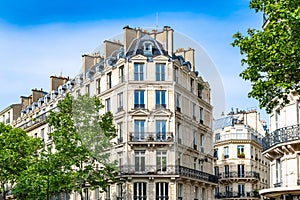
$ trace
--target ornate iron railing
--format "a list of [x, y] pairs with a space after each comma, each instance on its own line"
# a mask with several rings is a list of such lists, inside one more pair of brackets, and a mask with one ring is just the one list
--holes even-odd
[[235, 178], [251, 178], [260, 179], [260, 173], [252, 171], [240, 172], [241, 173], [234, 171], [230, 171], [232, 172], [228, 172], [220, 173], [219, 176], [220, 179]]
[[129, 141], [132, 142], [172, 142], [174, 141], [173, 132], [131, 132], [130, 134]]
[[263, 138], [262, 143], [263, 151], [264, 151], [273, 146], [277, 144], [300, 139], [300, 124], [296, 124], [298, 125], [289, 126], [277, 129], [273, 132], [267, 135]]
[[214, 175], [204, 172], [178, 165], [177, 166], [173, 165], [160, 166], [158, 169], [156, 165], [122, 165], [119, 167], [119, 171], [120, 175], [179, 175], [185, 177], [193, 178], [196, 179], [210, 182], [214, 183], [218, 183], [218, 177]]

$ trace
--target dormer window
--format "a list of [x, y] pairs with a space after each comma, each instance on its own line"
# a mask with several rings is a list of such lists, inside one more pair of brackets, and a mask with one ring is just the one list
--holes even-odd
[[152, 51], [153, 43], [149, 41], [147, 41], [143, 43], [144, 51], [144, 55], [147, 56], [152, 56]]

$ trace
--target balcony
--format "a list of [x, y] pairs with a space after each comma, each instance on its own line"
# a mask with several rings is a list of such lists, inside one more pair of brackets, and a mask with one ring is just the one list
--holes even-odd
[[283, 128], [277, 129], [273, 132], [267, 135], [262, 139], [262, 142], [263, 152], [271, 147], [281, 143], [283, 143], [300, 139], [300, 124], [296, 124], [298, 125], [288, 126]]
[[173, 132], [131, 132], [130, 135], [130, 142], [174, 142]]
[[244, 199], [242, 198], [248, 199], [249, 197], [256, 198], [260, 198], [260, 196], [258, 192], [256, 191], [242, 193], [236, 192], [232, 192], [226, 191], [228, 192], [220, 192], [215, 195], [216, 200], [217, 199], [230, 198], [240, 198]]
[[262, 144], [262, 139], [256, 135], [252, 133], [229, 133], [227, 134], [223, 134], [217, 137], [215, 137], [214, 141], [215, 143], [224, 141], [233, 140], [252, 140], [258, 142], [260, 144]]
[[134, 109], [145, 109], [145, 104], [134, 104]]
[[184, 177], [205, 181], [213, 183], [218, 183], [218, 177], [211, 174], [181, 166], [168, 165], [161, 168], [157, 168], [156, 165], [141, 165], [137, 166], [133, 165], [124, 165], [120, 166], [120, 172], [119, 172], [121, 176], [126, 175], [144, 175], [142, 176], [148, 175], [152, 175], [150, 176], [157, 175], [162, 175], [160, 174], [167, 175], [178, 175]]
[[234, 172], [230, 172], [220, 173], [219, 176], [220, 179], [230, 179], [239, 178], [250, 179], [248, 178], [252, 179], [256, 179], [259, 180], [260, 178], [260, 173], [251, 171], [247, 171], [243, 173], [238, 173], [240, 172], [232, 171]]

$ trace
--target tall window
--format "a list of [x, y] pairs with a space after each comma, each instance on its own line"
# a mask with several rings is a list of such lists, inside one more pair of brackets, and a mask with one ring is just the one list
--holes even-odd
[[85, 91], [88, 96], [90, 96], [90, 85], [88, 83], [85, 87]]
[[118, 152], [118, 162], [120, 170], [122, 169], [123, 161], [123, 152]]
[[112, 74], [110, 71], [107, 75], [107, 89], [110, 89], [112, 86]]
[[145, 151], [135, 151], [135, 172], [145, 172]]
[[214, 174], [215, 176], [219, 176], [219, 168], [220, 167], [216, 166], [214, 168]]
[[117, 199], [122, 199], [123, 195], [123, 187], [122, 183], [118, 183], [120, 184], [117, 184]]
[[101, 90], [101, 79], [100, 78], [96, 80], [96, 94], [100, 94]]
[[181, 127], [180, 123], [177, 123], [176, 130], [177, 134], [178, 144], [182, 144], [182, 140]]
[[282, 180], [281, 175], [281, 163], [280, 159], [276, 159], [275, 168], [276, 166], [276, 184], [281, 183]]
[[193, 162], [194, 166], [194, 170], [198, 169], [197, 168], [197, 158], [194, 158], [194, 164]]
[[89, 200], [89, 190], [90, 189], [86, 188], [84, 190], [84, 196], [85, 198], [83, 199], [88, 200]]
[[198, 91], [197, 89], [198, 93], [198, 97], [201, 98], [202, 98], [202, 93], [203, 87], [199, 82], [198, 84]]
[[177, 192], [178, 190], [177, 194], [178, 198], [182, 198], [183, 196], [183, 184], [180, 183], [176, 186], [178, 186], [178, 189]]
[[146, 200], [147, 198], [147, 184], [144, 182], [137, 182], [135, 183], [134, 184], [134, 200]]
[[198, 199], [198, 191], [199, 193], [198, 188], [196, 185], [194, 188], [194, 199]]
[[156, 120], [156, 140], [159, 141], [165, 141], [166, 139], [166, 120]]
[[156, 66], [156, 81], [165, 81], [165, 64], [161, 64], [157, 63]]
[[243, 184], [238, 184], [238, 193], [240, 197], [245, 197], [245, 185]]
[[162, 90], [156, 90], [155, 92], [155, 96], [156, 100], [155, 100], [156, 102], [156, 106], [155, 104], [156, 109], [162, 108], [166, 108], [166, 91]]
[[100, 199], [100, 192], [98, 187], [96, 188], [95, 189], [95, 199], [98, 200]]
[[197, 131], [193, 131], [193, 147], [196, 151], [197, 149]]
[[119, 93], [118, 93], [117, 97], [118, 103], [118, 112], [122, 111], [123, 109], [123, 92]]
[[176, 110], [180, 112], [181, 112], [181, 95], [180, 94], [176, 94]]
[[110, 198], [110, 185], [108, 185], [106, 189], [106, 199], [109, 200]]
[[123, 141], [123, 123], [121, 122], [117, 124], [118, 138], [118, 143], [124, 142]]
[[245, 158], [244, 145], [238, 145], [237, 148], [237, 157], [240, 158]]
[[167, 152], [165, 151], [157, 151], [156, 156], [157, 170], [158, 172], [162, 172], [166, 171], [167, 157]]
[[200, 137], [200, 150], [203, 154], [204, 152], [204, 134], [201, 134]]
[[40, 136], [41, 134], [41, 138], [44, 142], [45, 138], [45, 129], [43, 127], [41, 130]]
[[196, 120], [196, 105], [197, 104], [193, 103], [192, 108], [193, 115], [193, 119]]
[[179, 71], [178, 67], [175, 67], [174, 70], [174, 81], [178, 83], [179, 79]]
[[134, 66], [134, 80], [137, 81], [143, 81], [144, 79], [144, 64], [140, 63], [135, 63]]
[[120, 66], [122, 67], [119, 67], [119, 83], [123, 83], [124, 81], [124, 66]]
[[145, 138], [145, 120], [135, 120], [134, 123], [134, 141], [143, 141]]
[[202, 125], [204, 121], [203, 120], [203, 108], [200, 107], [199, 110], [199, 116], [200, 122]]
[[206, 192], [205, 188], [202, 188], [202, 199], [204, 199], [202, 200], [207, 199], [206, 196]]
[[225, 177], [229, 177], [229, 165], [224, 165], [224, 169]]
[[106, 112], [110, 112], [111, 110], [111, 100], [112, 99], [108, 98], [105, 100], [105, 104]]
[[144, 99], [144, 90], [135, 90], [134, 93], [134, 108], [145, 108]]
[[238, 166], [238, 177], [242, 178], [243, 177], [245, 176], [244, 167], [244, 165], [240, 164]]
[[224, 148], [224, 156], [225, 160], [227, 158], [229, 158], [229, 147], [227, 146], [225, 147]]
[[169, 190], [168, 186], [168, 183], [166, 182], [157, 182], [156, 185], [156, 200], [169, 200], [169, 195], [168, 191], [169, 193], [168, 188]]
[[194, 90], [194, 79], [192, 77], [190, 80], [190, 90], [193, 94]]
[[218, 148], [217, 148], [215, 149], [214, 150], [214, 158], [218, 159]]

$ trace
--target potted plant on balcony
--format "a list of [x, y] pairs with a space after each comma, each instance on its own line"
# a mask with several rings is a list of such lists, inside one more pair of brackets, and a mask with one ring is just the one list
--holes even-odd
[[237, 155], [238, 158], [245, 158], [245, 153], [240, 151], [241, 150], [238, 150]]

